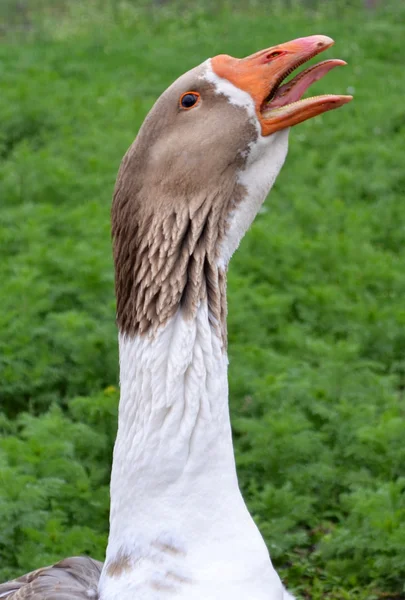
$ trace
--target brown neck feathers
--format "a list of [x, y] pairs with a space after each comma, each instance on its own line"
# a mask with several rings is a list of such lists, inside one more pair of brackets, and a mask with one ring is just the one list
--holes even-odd
[[113, 249], [116, 279], [117, 320], [120, 331], [131, 336], [152, 333], [164, 325], [180, 309], [185, 319], [193, 318], [200, 303], [206, 301], [212, 326], [216, 328], [225, 347], [226, 343], [226, 272], [217, 266], [219, 244], [223, 237], [229, 205], [225, 206], [215, 198], [198, 195], [187, 202], [179, 198], [175, 204], [164, 199], [149, 201], [134, 196], [135, 190], [127, 190], [119, 179], [115, 192], [112, 214]]

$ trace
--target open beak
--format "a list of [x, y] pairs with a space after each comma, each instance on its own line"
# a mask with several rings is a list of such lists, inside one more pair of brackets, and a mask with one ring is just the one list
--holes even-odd
[[243, 59], [238, 59], [225, 55], [216, 56], [212, 60], [212, 67], [218, 76], [225, 78], [239, 88], [249, 93], [254, 102], [257, 117], [260, 123], [262, 136], [267, 136], [277, 131], [297, 124], [322, 113], [339, 107], [351, 100], [352, 96], [330, 94], [301, 99], [304, 93], [312, 83], [318, 80], [334, 67], [347, 64], [343, 61], [335, 59], [324, 61], [308, 68], [297, 75], [290, 81], [283, 84], [284, 80], [298, 67], [316, 55], [332, 46], [334, 41], [327, 36], [315, 35], [298, 39], [261, 51]]

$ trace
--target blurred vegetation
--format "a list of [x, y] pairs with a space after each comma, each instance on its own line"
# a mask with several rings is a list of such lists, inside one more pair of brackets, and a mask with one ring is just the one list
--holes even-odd
[[230, 389], [237, 460], [242, 490], [267, 541], [276, 566], [299, 598], [322, 600], [405, 598], [405, 427], [405, 282], [404, 69], [405, 6], [402, 2], [322, 2], [312, 1], [179, 3], [163, 2], [64, 2], [3, 0], [0, 6], [0, 257], [0, 432], [0, 580], [73, 554], [88, 553], [103, 560], [108, 524], [108, 483], [117, 412], [117, 355], [109, 217], [111, 193], [119, 163], [153, 101], [175, 77], [206, 58], [223, 51], [240, 57], [266, 46], [316, 32], [334, 36], [337, 45], [324, 56], [347, 59], [349, 67], [335, 70], [310, 90], [315, 92], [355, 93], [353, 104], [298, 126], [291, 132], [289, 157], [268, 202], [233, 260], [229, 282]]

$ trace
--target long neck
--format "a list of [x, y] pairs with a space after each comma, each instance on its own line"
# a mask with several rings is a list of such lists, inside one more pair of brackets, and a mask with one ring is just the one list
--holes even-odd
[[[132, 190], [131, 151], [121, 168], [113, 204], [113, 230], [117, 301], [117, 320], [121, 331], [119, 340], [121, 393], [118, 432], [114, 452], [111, 485], [110, 533], [106, 559], [99, 585], [100, 600], [155, 600], [173, 592], [177, 600], [281, 600], [282, 586], [272, 566], [263, 540], [248, 512], [239, 490], [235, 469], [228, 404], [226, 337], [226, 292], [225, 271], [228, 260], [264, 198], [282, 163], [278, 161], [276, 170], [248, 166], [240, 183], [231, 186], [224, 198], [218, 198], [218, 190], [194, 195], [182, 202], [167, 199], [154, 205], [143, 197], [142, 181]], [[246, 193], [251, 208], [243, 209]], [[235, 214], [241, 213], [242, 226]], [[225, 234], [229, 243], [223, 244]]]
[[[111, 487], [111, 525], [110, 542], [116, 541], [120, 546], [123, 536], [139, 535], [142, 530], [149, 535], [159, 534], [164, 519], [165, 527], [175, 525], [179, 515], [179, 502], [187, 498], [187, 504], [184, 508], [184, 518], [195, 516], [196, 504], [202, 504], [219, 487], [237, 487], [228, 410], [227, 360], [221, 341], [210, 324], [207, 306], [202, 303], [193, 319], [185, 319], [180, 311], [159, 331], [152, 337], [128, 337], [120, 334], [120, 369], [121, 391], [118, 433], [114, 453]], [[197, 487], [200, 493], [194, 498], [192, 494]]]
[[114, 451], [111, 488], [110, 534], [105, 565], [100, 585], [102, 600], [134, 594], [146, 599], [160, 597], [157, 590], [176, 591], [178, 598], [189, 597], [191, 581], [195, 581], [195, 597], [201, 599], [212, 593], [216, 583], [218, 568], [225, 584], [235, 586], [235, 568], [249, 583], [249, 591], [256, 585], [262, 585], [264, 576], [267, 586], [274, 575], [263, 541], [246, 508], [238, 488], [233, 451], [228, 406], [227, 357], [221, 341], [210, 321], [207, 305], [202, 302], [193, 319], [185, 319], [180, 311], [152, 338], [119, 336], [121, 391], [118, 433]]

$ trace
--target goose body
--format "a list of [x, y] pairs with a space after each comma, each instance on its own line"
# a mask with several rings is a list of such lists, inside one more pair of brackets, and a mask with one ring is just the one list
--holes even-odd
[[119, 337], [121, 399], [111, 479], [110, 533], [104, 566], [88, 558], [72, 558], [0, 586], [0, 598], [62, 600], [98, 597], [102, 600], [159, 600], [168, 596], [181, 600], [286, 600], [290, 598], [274, 569], [265, 544], [239, 492], [233, 451], [228, 403], [226, 319], [226, 272], [230, 258], [263, 203], [287, 155], [289, 127], [351, 100], [345, 96], [324, 96], [298, 101], [309, 84], [343, 61], [326, 61], [301, 73], [290, 82], [282, 85], [285, 74], [334, 43], [326, 36], [311, 36], [271, 48], [241, 60], [223, 55], [212, 58], [180, 77], [156, 102], [122, 162], [114, 194], [112, 221]]

